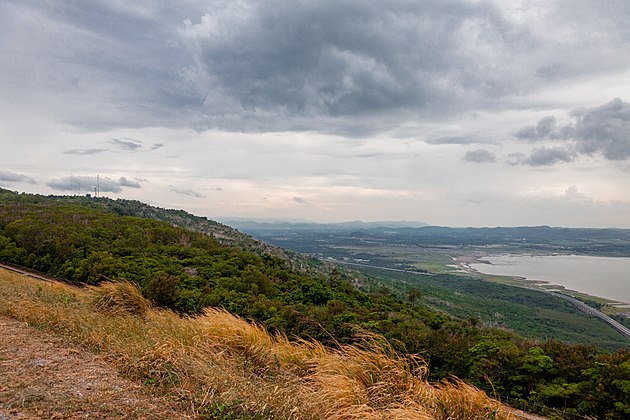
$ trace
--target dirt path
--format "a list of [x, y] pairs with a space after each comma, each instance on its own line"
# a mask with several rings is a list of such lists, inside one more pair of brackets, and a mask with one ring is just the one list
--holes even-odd
[[524, 412], [520, 410], [514, 409], [513, 408], [512, 413], [516, 419], [529, 420], [546, 420], [549, 418], [541, 416]]
[[191, 413], [173, 399], [153, 395], [143, 386], [120, 377], [116, 370], [101, 357], [64, 343], [61, 339], [36, 329], [16, 320], [0, 317], [0, 420], [29, 419], [95, 419], [173, 419], [192, 418]]

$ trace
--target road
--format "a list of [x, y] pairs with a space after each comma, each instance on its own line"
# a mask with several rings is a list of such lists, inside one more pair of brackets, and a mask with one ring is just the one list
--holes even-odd
[[[515, 286], [516, 287], [520, 287], [547, 293], [565, 300], [572, 304], [581, 311], [597, 317], [607, 323], [622, 335], [630, 339], [630, 329], [602, 312], [594, 308], [575, 298], [560, 293], [547, 291], [542, 289], [525, 286]], [[371, 265], [348, 262], [346, 261], [332, 260], [332, 262], [359, 267], [364, 267], [390, 271], [406, 273], [416, 275], [435, 275], [430, 273], [400, 269]], [[466, 270], [474, 272], [469, 266]]]
[[18, 266], [8, 265], [4, 263], [0, 263], [0, 268], [1, 268], [33, 278], [44, 281], [49, 282], [54, 281], [51, 276], [47, 276], [43, 274], [39, 274], [28, 270]]
[[581, 301], [570, 296], [554, 292], [546, 292], [569, 302], [582, 311], [591, 315], [593, 315], [599, 318], [610, 325], [621, 334], [630, 339], [630, 329], [598, 310], [588, 305]]

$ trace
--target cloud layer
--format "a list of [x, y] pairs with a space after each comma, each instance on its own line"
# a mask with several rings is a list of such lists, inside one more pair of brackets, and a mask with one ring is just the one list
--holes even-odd
[[[166, 1], [157, 1], [138, 6], [92, 0], [74, 4], [52, 2], [44, 8], [34, 1], [5, 2], [1, 22], [7, 35], [0, 46], [23, 56], [22, 66], [53, 49], [61, 52], [56, 70], [34, 68], [37, 80], [57, 95], [73, 95], [74, 116], [69, 121], [85, 128], [103, 128], [113, 125], [133, 126], [190, 124], [199, 128], [270, 130], [314, 130], [341, 133], [372, 133], [413, 118], [456, 113], [531, 87], [536, 81], [537, 68], [523, 65], [538, 41], [531, 33], [490, 2], [472, 2], [461, 0], [427, 0], [412, 2], [401, 0], [296, 2], [291, 0], [187, 2], [170, 9]], [[7, 73], [19, 87], [30, 84], [17, 63], [8, 63]], [[115, 145], [133, 147], [133, 142], [113, 138]], [[26, 42], [33, 32], [40, 36]], [[17, 45], [29, 47], [15, 52]]]
[[136, 180], [123, 177], [116, 179], [112, 179], [108, 177], [86, 176], [70, 176], [50, 180], [46, 185], [52, 189], [57, 191], [68, 192], [88, 193], [95, 192], [97, 188], [99, 192], [104, 192], [118, 193], [122, 192], [125, 187], [137, 189], [142, 187], [140, 183]]
[[530, 156], [519, 163], [528, 163], [533, 166], [550, 165], [559, 162], [570, 162], [580, 155], [601, 156], [606, 159], [615, 161], [628, 159], [630, 155], [630, 104], [619, 98], [615, 98], [601, 106], [573, 110], [570, 114], [574, 122], [560, 126], [554, 116], [547, 116], [541, 119], [536, 125], [526, 126], [515, 133], [515, 137], [531, 142], [550, 141], [558, 144], [553, 147], [535, 149]]

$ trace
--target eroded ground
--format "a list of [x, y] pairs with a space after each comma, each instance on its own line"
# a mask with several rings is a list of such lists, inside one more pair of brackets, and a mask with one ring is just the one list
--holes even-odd
[[0, 420], [27, 419], [82, 419], [86, 418], [117, 419], [177, 419], [193, 417], [191, 412], [175, 399], [153, 395], [142, 385], [121, 377], [116, 370], [101, 357], [66, 344], [60, 339], [15, 320], [0, 317]]

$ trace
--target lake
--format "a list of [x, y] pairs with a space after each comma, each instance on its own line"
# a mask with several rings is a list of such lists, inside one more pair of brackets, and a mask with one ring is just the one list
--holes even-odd
[[569, 255], [541, 256], [510, 254], [502, 254], [483, 258], [491, 264], [477, 263], [470, 264], [471, 268], [485, 274], [517, 276], [523, 277], [529, 280], [541, 280], [553, 285], [560, 285], [566, 288], [588, 294], [626, 303], [630, 303], [630, 258], [619, 258]]

